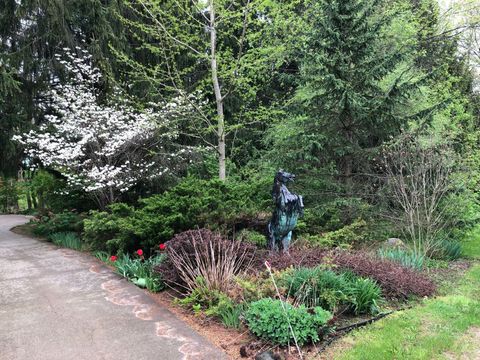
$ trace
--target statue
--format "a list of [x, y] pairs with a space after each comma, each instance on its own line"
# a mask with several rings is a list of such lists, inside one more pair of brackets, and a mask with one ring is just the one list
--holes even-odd
[[275, 177], [272, 191], [272, 195], [275, 205], [271, 220], [268, 225], [268, 232], [269, 236], [268, 243], [271, 250], [287, 252], [291, 241], [292, 231], [295, 227], [299, 217], [303, 216], [304, 205], [302, 196], [292, 193], [287, 189], [286, 185], [290, 182], [294, 181], [295, 175], [279, 170]]

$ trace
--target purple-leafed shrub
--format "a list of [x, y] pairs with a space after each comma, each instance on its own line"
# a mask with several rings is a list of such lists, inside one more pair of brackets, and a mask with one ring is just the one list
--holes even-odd
[[332, 262], [340, 269], [349, 270], [360, 276], [370, 278], [376, 281], [381, 287], [385, 296], [393, 298], [406, 298], [412, 295], [421, 296], [430, 296], [435, 292], [436, 286], [428, 277], [421, 273], [405, 267], [391, 261], [374, 257], [364, 252], [356, 252], [354, 253], [341, 251], [335, 253], [332, 257]]
[[193, 291], [196, 286], [197, 279], [201, 277], [205, 282], [208, 288], [225, 291], [234, 275], [245, 269], [254, 257], [256, 247], [250, 243], [228, 240], [218, 233], [213, 232], [207, 229], [199, 229], [186, 231], [178, 234], [165, 244], [167, 260], [159, 266], [155, 270], [161, 274], [163, 280], [171, 284], [179, 285]]

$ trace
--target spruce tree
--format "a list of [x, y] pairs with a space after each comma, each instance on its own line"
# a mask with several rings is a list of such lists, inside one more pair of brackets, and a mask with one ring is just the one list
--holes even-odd
[[311, 152], [304, 157], [317, 161], [311, 165], [324, 167], [329, 162], [333, 164], [343, 183], [351, 190], [355, 176], [363, 171], [365, 156], [369, 150], [378, 146], [385, 140], [401, 131], [402, 126], [413, 116], [420, 116], [421, 113], [407, 114], [401, 110], [424, 77], [413, 76], [408, 66], [407, 52], [400, 49], [385, 36], [385, 29], [396, 15], [394, 11], [388, 10], [386, 2], [379, 0], [322, 0], [313, 4], [311, 10], [309, 34], [300, 68], [299, 83], [296, 99], [297, 112], [301, 114], [303, 131], [314, 146], [302, 145]]

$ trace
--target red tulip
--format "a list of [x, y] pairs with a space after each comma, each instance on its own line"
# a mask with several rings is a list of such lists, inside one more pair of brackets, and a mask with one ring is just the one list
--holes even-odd
[[136, 251], [137, 255], [142, 256], [143, 254], [143, 250], [141, 249], [139, 249]]
[[110, 261], [113, 262], [114, 262], [118, 259], [117, 256], [113, 255], [110, 257]]
[[160, 250], [162, 251], [166, 249], [166, 244], [160, 244], [159, 247]]

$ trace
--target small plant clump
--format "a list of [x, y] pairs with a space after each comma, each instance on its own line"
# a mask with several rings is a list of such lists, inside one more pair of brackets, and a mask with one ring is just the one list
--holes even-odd
[[338, 274], [330, 270], [325, 270], [319, 267], [314, 268], [299, 268], [285, 273], [280, 282], [287, 289], [287, 296], [293, 296], [296, 302], [311, 307], [319, 306], [335, 313], [341, 308], [352, 311], [356, 314], [367, 313], [376, 313], [378, 310], [377, 302], [381, 299], [381, 289], [375, 282], [369, 279], [361, 278], [351, 273], [344, 273]]
[[121, 275], [138, 286], [147, 289], [152, 292], [158, 292], [164, 289], [165, 285], [160, 275], [153, 270], [153, 268], [161, 264], [165, 259], [165, 255], [161, 254], [162, 255], [153, 256], [148, 259], [143, 258], [143, 250], [140, 249], [135, 252], [136, 257], [132, 258], [129, 254], [123, 254], [119, 256], [113, 255], [110, 256], [107, 252], [98, 251], [93, 254], [102, 261], [115, 267], [116, 271]]
[[156, 268], [166, 282], [183, 286], [191, 292], [197, 285], [197, 281], [199, 277], [203, 278], [209, 289], [213, 290], [226, 291], [236, 275], [247, 267], [254, 257], [256, 247], [252, 244], [236, 240], [230, 241], [219, 234], [206, 229], [200, 229], [182, 232], [166, 243], [166, 252], [168, 260]]
[[425, 264], [425, 256], [420, 254], [415, 254], [414, 252], [405, 250], [398, 248], [394, 248], [392, 249], [379, 249], [377, 253], [380, 258], [387, 259], [398, 263], [405, 267], [411, 268], [418, 271], [422, 270]]
[[295, 340], [301, 346], [307, 343], [314, 343], [320, 340], [322, 334], [327, 331], [327, 324], [332, 318], [332, 314], [320, 307], [315, 307], [312, 313], [304, 306], [295, 307], [288, 303], [286, 303], [270, 298], [265, 298], [251, 303], [248, 309], [245, 313], [245, 319], [248, 327], [252, 333], [261, 338], [270, 341], [275, 344], [282, 345], [294, 344]]
[[54, 233], [50, 235], [49, 234], [49, 239], [55, 244], [59, 246], [76, 250], [81, 250], [82, 248], [82, 243], [80, 239], [76, 233], [72, 232], [61, 232], [57, 233]]

